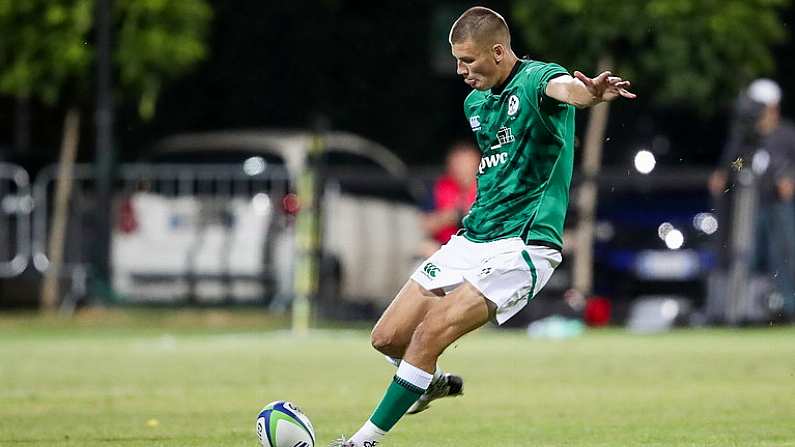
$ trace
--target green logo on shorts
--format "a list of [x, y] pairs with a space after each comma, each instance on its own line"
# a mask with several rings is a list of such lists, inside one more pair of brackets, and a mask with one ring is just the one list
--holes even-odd
[[423, 268], [423, 272], [430, 278], [435, 278], [437, 274], [440, 270], [438, 267], [431, 263], [427, 263]]

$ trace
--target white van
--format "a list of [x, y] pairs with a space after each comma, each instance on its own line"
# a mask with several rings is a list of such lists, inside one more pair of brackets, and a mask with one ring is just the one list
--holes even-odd
[[[308, 131], [254, 130], [186, 134], [170, 137], [157, 144], [146, 163], [137, 165], [140, 172], [127, 173], [127, 184], [137, 185], [118, 201], [112, 248], [113, 285], [117, 292], [134, 301], [257, 302], [263, 300], [287, 303], [293, 294], [293, 268], [295, 240], [294, 214], [300, 207], [295, 194], [295, 181], [310, 164], [309, 155], [316, 135]], [[421, 241], [420, 213], [406, 176], [407, 170], [403, 162], [383, 146], [359, 136], [343, 132], [322, 133], [321, 173], [324, 179], [321, 191], [321, 295], [324, 300], [339, 299], [383, 307], [388, 303], [412, 271], [416, 249]], [[129, 181], [140, 177], [139, 183]]]

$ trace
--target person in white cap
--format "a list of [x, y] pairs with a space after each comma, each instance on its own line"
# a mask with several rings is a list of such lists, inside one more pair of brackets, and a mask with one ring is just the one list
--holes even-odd
[[772, 80], [763, 78], [753, 81], [738, 99], [735, 109], [733, 126], [719, 166], [710, 178], [709, 187], [712, 194], [718, 198], [733, 189], [728, 178], [742, 169], [751, 169], [757, 177], [759, 208], [757, 215], [757, 231], [767, 243], [756, 248], [766, 256], [756, 257], [762, 259], [775, 286], [775, 291], [783, 301], [780, 313], [775, 316], [784, 320], [795, 321], [795, 206], [793, 202], [795, 195], [795, 125], [781, 117], [780, 106], [782, 91], [778, 84]]

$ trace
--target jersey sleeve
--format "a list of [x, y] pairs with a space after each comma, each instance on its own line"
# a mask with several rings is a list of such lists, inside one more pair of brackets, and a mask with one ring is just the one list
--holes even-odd
[[545, 92], [549, 81], [559, 76], [565, 75], [569, 75], [568, 71], [560, 65], [553, 63], [538, 63], [531, 65], [528, 69], [528, 80], [525, 86], [525, 92], [538, 109], [545, 109], [551, 113], [555, 107], [559, 106], [563, 103], [551, 97], [547, 96]]

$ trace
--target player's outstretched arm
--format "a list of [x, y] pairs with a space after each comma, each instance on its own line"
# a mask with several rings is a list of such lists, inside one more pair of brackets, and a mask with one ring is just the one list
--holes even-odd
[[574, 71], [574, 77], [566, 75], [557, 77], [549, 81], [546, 90], [547, 95], [560, 101], [568, 103], [580, 108], [590, 107], [604, 101], [611, 101], [619, 97], [634, 99], [636, 95], [627, 90], [630, 86], [630, 82], [613, 75], [610, 71], [606, 71], [593, 78], [588, 77], [579, 71]]

